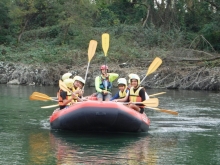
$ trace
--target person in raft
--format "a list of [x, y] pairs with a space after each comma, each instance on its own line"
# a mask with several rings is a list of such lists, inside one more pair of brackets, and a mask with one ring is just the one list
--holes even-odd
[[68, 73], [70, 72], [63, 74], [61, 80], [64, 81], [66, 79], [72, 78], [72, 73]]
[[100, 70], [101, 71], [101, 75], [96, 77], [95, 80], [95, 88], [97, 93], [97, 97], [98, 101], [109, 101], [111, 97], [112, 82], [116, 79], [117, 79], [119, 75], [116, 73], [108, 73], [108, 66], [106, 65], [101, 65]]
[[145, 112], [144, 111], [144, 105], [142, 104], [135, 104], [132, 102], [144, 102], [142, 101], [146, 100], [145, 94], [145, 90], [144, 88], [140, 86], [140, 79], [138, 75], [136, 74], [132, 74], [129, 81], [130, 81], [131, 86], [129, 92], [129, 93], [126, 97], [121, 99], [117, 99], [117, 101], [124, 102], [129, 102], [128, 106], [133, 109], [141, 113]]
[[115, 102], [119, 101], [116, 99], [121, 99], [127, 97], [125, 96], [129, 94], [129, 91], [127, 87], [127, 80], [124, 78], [119, 78], [117, 82], [118, 83], [118, 87], [119, 91], [109, 100], [112, 101], [117, 101]]
[[[83, 93], [84, 91], [82, 89], [85, 83], [85, 81], [82, 77], [78, 76], [76, 76], [73, 78], [73, 82], [74, 81], [72, 90], [73, 92], [78, 90], [77, 95], [77, 97], [82, 98]], [[80, 101], [77, 99], [74, 101], [77, 102], [77, 100]]]
[[58, 97], [58, 105], [59, 103], [60, 110], [65, 108], [73, 104], [74, 104], [74, 103], [76, 99], [77, 97], [78, 99], [77, 95], [79, 92], [79, 90], [74, 91], [74, 92], [72, 91], [73, 87], [74, 80], [69, 78], [67, 79], [66, 79], [63, 81], [66, 85], [68, 89], [70, 89], [71, 92], [67, 92], [62, 90], [63, 89], [60, 89], [57, 95]]
[[[129, 80], [128, 81], [129, 83], [128, 83], [128, 89], [130, 89], [132, 85], [131, 86], [130, 79], [131, 79], [131, 77], [135, 76], [136, 74], [131, 73], [131, 74], [130, 73], [128, 77], [129, 77]], [[146, 99], [149, 99], [149, 95], [147, 93], [146, 90], [145, 90], [145, 97]], [[140, 85], [142, 85], [140, 84]], [[144, 88], [145, 89], [145, 88]]]

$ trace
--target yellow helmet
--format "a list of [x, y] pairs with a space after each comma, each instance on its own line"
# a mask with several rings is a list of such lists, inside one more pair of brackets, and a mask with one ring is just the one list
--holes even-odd
[[136, 74], [129, 74], [129, 82], [130, 84], [132, 79], [136, 79], [138, 81], [138, 85], [140, 85], [140, 77]]
[[73, 83], [74, 83], [73, 79], [68, 78], [64, 80], [64, 82], [68, 88], [71, 88], [69, 89], [73, 88]]
[[62, 80], [65, 81], [63, 80], [68, 79], [73, 75], [71, 73], [65, 73], [64, 75], [63, 73]]
[[127, 86], [127, 80], [124, 78], [119, 78], [117, 82], [119, 84], [117, 85], [122, 84], [126, 86]]
[[75, 83], [76, 80], [81, 82], [81, 83], [85, 84], [85, 80], [81, 77], [79, 76], [75, 76], [73, 79]]

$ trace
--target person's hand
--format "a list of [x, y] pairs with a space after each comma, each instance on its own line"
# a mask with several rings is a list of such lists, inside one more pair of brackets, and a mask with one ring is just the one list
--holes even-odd
[[103, 90], [102, 92], [105, 96], [106, 94], [107, 96], [108, 92], [107, 90]]
[[115, 99], [111, 101], [115, 102], [119, 102], [118, 101], [117, 99]]
[[79, 90], [79, 93], [78, 93], [81, 97], [84, 93], [84, 90]]
[[74, 91], [71, 95], [72, 99], [76, 98], [77, 96], [75, 92]]

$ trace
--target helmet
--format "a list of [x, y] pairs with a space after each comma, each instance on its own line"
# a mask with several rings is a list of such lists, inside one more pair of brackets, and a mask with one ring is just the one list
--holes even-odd
[[73, 87], [73, 83], [74, 83], [73, 79], [67, 78], [69, 79], [65, 79], [64, 82], [68, 88], [72, 88]]
[[76, 80], [81, 82], [81, 83], [85, 84], [85, 80], [81, 77], [79, 76], [75, 76], [73, 79], [74, 83]]
[[130, 83], [131, 76], [132, 77], [135, 75], [137, 75], [132, 73], [128, 75], [129, 78], [128, 83]]
[[108, 70], [108, 66], [106, 65], [101, 65], [100, 70]]
[[127, 80], [124, 78], [119, 78], [117, 82], [119, 84], [117, 85], [122, 84], [126, 86], [127, 86]]
[[63, 74], [62, 79], [64, 82], [64, 80], [69, 78], [73, 75], [70, 73], [66, 73], [64, 74]]
[[140, 85], [140, 77], [136, 74], [130, 74], [129, 77], [129, 82], [130, 84], [132, 79], [136, 79], [138, 81], [138, 85]]

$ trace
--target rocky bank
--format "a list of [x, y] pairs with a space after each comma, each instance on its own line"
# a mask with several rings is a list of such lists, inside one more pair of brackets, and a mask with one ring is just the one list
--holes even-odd
[[[204, 62], [201, 62], [201, 60], [182, 60], [175, 59], [172, 60], [164, 58], [163, 63], [157, 70], [148, 76], [142, 84], [143, 85], [148, 88], [158, 88], [177, 89], [200, 90], [211, 90], [220, 91], [220, 66], [211, 67], [207, 67]], [[85, 76], [87, 65], [81, 66], [75, 66], [51, 64], [40, 64], [30, 65], [19, 63], [4, 62], [0, 61], [0, 84], [23, 85], [34, 85], [43, 86], [54, 85], [58, 85], [58, 81], [65, 72], [70, 72], [74, 75], [79, 75], [83, 77]], [[128, 74], [133, 73], [137, 73], [142, 79], [146, 74], [147, 70], [153, 59], [140, 59], [135, 63], [122, 63], [118, 64], [112, 63], [108, 63], [109, 71], [117, 73], [122, 77], [128, 78]], [[91, 87], [94, 86], [94, 80], [96, 76], [100, 74], [99, 68], [100, 64], [90, 64], [89, 71], [87, 76], [86, 85]], [[114, 84], [116, 87], [116, 80]]]

